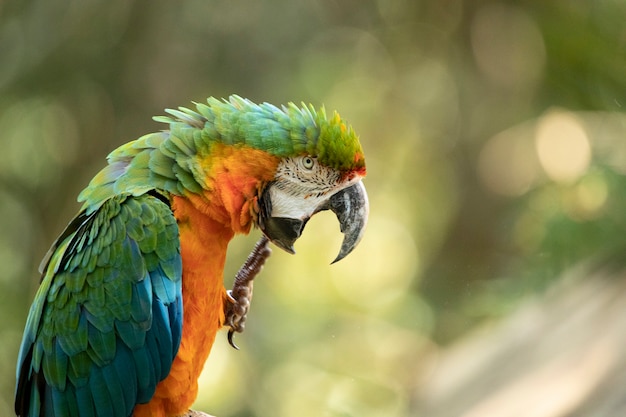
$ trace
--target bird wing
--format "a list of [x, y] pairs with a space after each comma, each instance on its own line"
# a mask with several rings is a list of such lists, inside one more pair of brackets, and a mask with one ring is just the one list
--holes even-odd
[[182, 328], [182, 305], [181, 286], [182, 266], [178, 228], [167, 198], [154, 191], [140, 196], [118, 195], [108, 200], [92, 213], [82, 212], [71, 222], [53, 247], [27, 321], [18, 360], [15, 410], [18, 416], [79, 416], [83, 417], [96, 416], [129, 417], [136, 404], [148, 402], [154, 393], [157, 383], [168, 375], [180, 343]]

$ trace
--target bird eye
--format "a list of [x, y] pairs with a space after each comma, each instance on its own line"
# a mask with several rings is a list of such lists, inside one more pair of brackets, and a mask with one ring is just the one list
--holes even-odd
[[313, 158], [309, 156], [306, 156], [302, 158], [301, 163], [302, 167], [308, 170], [310, 170], [314, 168], [315, 162], [314, 158]]

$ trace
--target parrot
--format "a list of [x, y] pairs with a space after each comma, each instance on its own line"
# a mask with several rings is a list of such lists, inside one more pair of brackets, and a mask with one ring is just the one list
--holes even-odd
[[[165, 110], [166, 115], [152, 118], [167, 127], [122, 145], [108, 155], [106, 165], [77, 197], [82, 207], [53, 244], [40, 266], [41, 281], [30, 308], [17, 360], [15, 414], [21, 417], [79, 417], [187, 416], [198, 392], [198, 379], [218, 332], [224, 325], [241, 332], [251, 296], [250, 283], [269, 253], [269, 243], [291, 254], [310, 217], [324, 209], [335, 213], [344, 236], [335, 263], [352, 252], [363, 236], [369, 213], [369, 201], [363, 182], [366, 172], [364, 153], [356, 131], [336, 112], [304, 103], [277, 106], [232, 95], [224, 99], [212, 97], [189, 106]], [[224, 285], [224, 268], [228, 244], [236, 235], [248, 234], [253, 227], [261, 231], [261, 239], [242, 271], [240, 291], [227, 291]]]

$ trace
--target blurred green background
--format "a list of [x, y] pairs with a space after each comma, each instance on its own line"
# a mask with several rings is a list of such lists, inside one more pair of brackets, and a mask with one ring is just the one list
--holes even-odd
[[[575, 1], [345, 0], [269, 1], [239, 0], [154, 2], [145, 0], [75, 1], [44, 0], [0, 1], [0, 316], [0, 415], [12, 415], [16, 356], [28, 309], [39, 281], [37, 267], [48, 247], [79, 208], [74, 198], [105, 162], [105, 155], [121, 144], [162, 127], [150, 119], [171, 107], [235, 93], [258, 102], [309, 102], [339, 111], [359, 133], [367, 156], [371, 217], [366, 235], [356, 252], [338, 264], [329, 266], [342, 240], [333, 215], [320, 214], [310, 222], [294, 257], [276, 250], [257, 282], [246, 332], [236, 338], [242, 350], [234, 352], [220, 333], [203, 375], [196, 408], [221, 416], [415, 416], [422, 407], [420, 389], [435, 357], [476, 328], [503, 319], [527, 300], [542, 295], [564, 272], [584, 261], [620, 265], [626, 251], [626, 2], [619, 0]], [[234, 240], [229, 255], [227, 285], [260, 234], [256, 231], [249, 237]]]

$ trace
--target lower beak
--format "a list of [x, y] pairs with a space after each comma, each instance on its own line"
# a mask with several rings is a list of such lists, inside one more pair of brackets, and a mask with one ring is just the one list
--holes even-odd
[[[364, 184], [360, 181], [353, 185], [339, 191], [314, 210], [313, 214], [325, 210], [330, 210], [336, 214], [340, 224], [340, 229], [344, 236], [340, 252], [333, 262], [334, 263], [344, 258], [356, 247], [363, 236], [369, 213], [369, 203]], [[300, 237], [309, 218], [299, 219], [280, 217], [273, 217], [265, 215], [271, 211], [271, 207], [266, 206], [267, 202], [262, 205], [262, 212], [260, 218], [259, 225], [264, 234], [277, 246], [290, 253], [296, 253], [293, 246], [296, 240]]]

